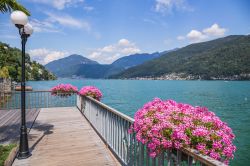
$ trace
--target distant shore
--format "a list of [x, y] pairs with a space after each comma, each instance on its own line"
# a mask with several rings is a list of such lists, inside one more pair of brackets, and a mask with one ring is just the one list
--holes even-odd
[[188, 75], [184, 73], [170, 73], [172, 74], [168, 74], [161, 76], [155, 77], [151, 76], [145, 77], [140, 77], [128, 78], [124, 78], [122, 79], [129, 80], [217, 80], [234, 81], [239, 81], [250, 80], [250, 74], [244, 74], [229, 76], [225, 76], [211, 77], [207, 77], [196, 75], [192, 75], [188, 74]]
[[108, 78], [88, 78], [81, 76], [75, 76], [75, 75], [72, 77], [59, 77], [56, 79], [90, 79], [97, 80], [104, 79], [108, 79], [127, 80], [215, 80], [234, 81], [249, 81], [250, 79], [250, 74], [244, 74], [229, 76], [222, 76], [212, 77], [201, 75], [194, 75], [183, 73], [170, 73], [172, 74], [167, 74], [160, 76], [151, 76], [139, 77], [125, 78], [127, 77], [115, 78], [112, 77]]

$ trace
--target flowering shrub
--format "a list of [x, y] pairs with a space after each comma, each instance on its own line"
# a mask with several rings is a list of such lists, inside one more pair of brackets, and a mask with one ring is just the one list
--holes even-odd
[[101, 97], [102, 99], [102, 94], [100, 90], [97, 88], [93, 86], [86, 86], [82, 88], [79, 92], [79, 94], [85, 96], [89, 96], [99, 101], [100, 101]]
[[64, 97], [71, 96], [71, 94], [76, 92], [78, 91], [77, 87], [74, 86], [70, 84], [60, 84], [51, 88], [51, 93], [52, 95]]
[[136, 139], [140, 142], [147, 145], [151, 157], [154, 157], [168, 149], [178, 149], [187, 147], [196, 149], [198, 151], [202, 154], [207, 155], [217, 160], [225, 161], [223, 162], [227, 164], [234, 156], [233, 154], [237, 148], [233, 145], [232, 141], [235, 137], [230, 127], [228, 127], [226, 123], [222, 122], [213, 112], [208, 111], [208, 109], [204, 107], [196, 107], [186, 104], [178, 103], [172, 100], [163, 101], [157, 98], [146, 104], [135, 113], [135, 122], [131, 127], [130, 132], [136, 132]]

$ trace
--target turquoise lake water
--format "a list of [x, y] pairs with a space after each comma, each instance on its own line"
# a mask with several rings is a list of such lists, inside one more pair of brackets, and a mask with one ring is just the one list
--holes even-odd
[[149, 80], [95, 80], [85, 79], [81, 80], [65, 79], [60, 79], [55, 81], [31, 81], [27, 84], [32, 86], [34, 90], [47, 90], [60, 83], [69, 83], [80, 88], [87, 85], [93, 85], [99, 88], [103, 92], [104, 96], [102, 102], [132, 117], [136, 111], [145, 103], [156, 97], [163, 99], [172, 99], [177, 101], [194, 105], [205, 106], [209, 108], [209, 110], [214, 112], [224, 121], [228, 123], [233, 130], [236, 137], [235, 144], [237, 147], [237, 151], [235, 155], [235, 159], [229, 165], [242, 166], [249, 165], [250, 157], [250, 81], [171, 81]]

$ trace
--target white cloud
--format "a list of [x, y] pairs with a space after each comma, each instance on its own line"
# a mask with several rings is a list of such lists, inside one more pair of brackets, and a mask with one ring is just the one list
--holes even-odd
[[94, 9], [94, 7], [90, 6], [84, 6], [83, 9], [88, 12], [95, 10]]
[[46, 64], [54, 60], [56, 60], [64, 57], [69, 54], [68, 52], [64, 51], [59, 51], [51, 50], [44, 48], [41, 48], [37, 49], [33, 49], [28, 51], [28, 52], [31, 57], [31, 59], [36, 61], [42, 64]]
[[124, 46], [124, 47], [132, 45], [131, 44], [131, 42], [126, 39], [120, 39], [118, 42], [119, 47], [120, 46]]
[[34, 31], [37, 32], [60, 32], [56, 26], [50, 22], [46, 20], [42, 21], [40, 21], [36, 19], [32, 19], [30, 22], [33, 27]]
[[57, 15], [56, 14], [47, 12], [46, 14], [50, 17], [46, 20], [52, 23], [57, 23], [61, 25], [74, 28], [83, 29], [90, 32], [91, 28], [90, 24], [86, 21], [77, 19], [65, 14]]
[[192, 30], [187, 34], [187, 38], [193, 43], [198, 42], [200, 42], [207, 38], [208, 37], [201, 32], [197, 30]]
[[224, 36], [226, 31], [228, 31], [224, 28], [222, 28], [217, 24], [216, 23], [207, 28], [205, 28], [201, 31], [194, 29], [189, 32], [186, 36], [183, 36], [181, 35], [177, 37], [177, 40], [183, 40], [188, 39], [190, 42], [191, 43], [201, 42], [212, 38]]
[[225, 34], [226, 30], [225, 28], [222, 28], [217, 24], [216, 23], [214, 24], [210, 27], [203, 30], [203, 33], [207, 35], [216, 36], [223, 36]]
[[158, 12], [165, 14], [171, 13], [173, 10], [177, 10], [192, 11], [193, 9], [187, 4], [186, 0], [156, 0], [155, 11]]
[[92, 59], [104, 64], [109, 64], [121, 57], [132, 54], [139, 53], [141, 50], [133, 43], [126, 39], [120, 39], [117, 43], [105, 46], [103, 48], [99, 48], [95, 50], [88, 55], [88, 58]]
[[30, 22], [33, 27], [35, 32], [48, 32], [59, 33], [57, 32], [63, 33], [61, 30], [60, 26], [69, 27], [71, 28], [82, 29], [88, 32], [92, 31], [91, 30], [91, 25], [86, 21], [75, 18], [72, 17], [72, 16], [64, 14], [57, 14], [49, 12], [45, 12], [46, 16], [47, 15], [49, 16], [45, 19], [44, 20], [32, 19]]
[[185, 40], [185, 36], [179, 36], [178, 35], [177, 40], [183, 41], [181, 40]]
[[67, 7], [70, 7], [79, 5], [79, 4], [84, 2], [84, 0], [31, 0], [34, 2], [48, 5], [59, 10], [61, 10]]

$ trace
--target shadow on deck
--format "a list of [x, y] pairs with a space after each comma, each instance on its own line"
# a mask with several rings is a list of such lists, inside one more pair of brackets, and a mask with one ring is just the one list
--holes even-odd
[[[20, 120], [21, 114], [20, 109], [15, 109], [17, 110], [0, 110], [0, 144], [4, 144], [15, 143], [19, 140], [20, 130], [20, 126], [21, 118]], [[32, 126], [35, 120], [40, 111], [40, 109], [27, 109], [26, 111], [27, 127], [29, 131]]]

